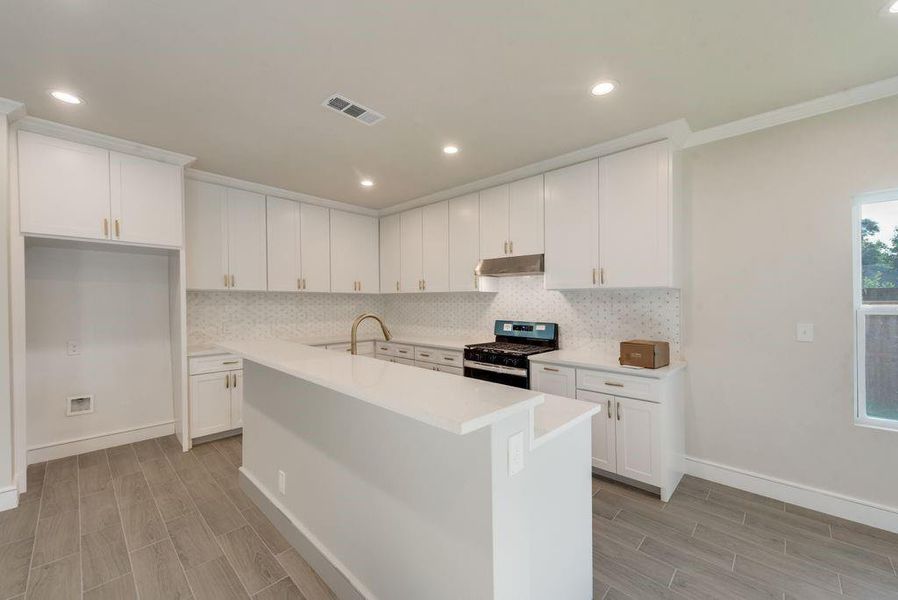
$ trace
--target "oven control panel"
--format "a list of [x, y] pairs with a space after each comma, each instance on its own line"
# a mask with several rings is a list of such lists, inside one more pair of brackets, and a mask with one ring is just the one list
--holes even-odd
[[497, 320], [495, 323], [495, 335], [510, 338], [522, 338], [532, 340], [540, 340], [553, 341], [557, 339], [557, 324], [553, 323]]

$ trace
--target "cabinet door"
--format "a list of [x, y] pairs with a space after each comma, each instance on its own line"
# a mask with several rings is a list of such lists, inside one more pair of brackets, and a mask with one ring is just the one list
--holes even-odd
[[503, 185], [480, 192], [480, 257], [484, 259], [502, 257], [507, 256], [507, 250], [509, 218], [509, 185]]
[[316, 292], [331, 292], [330, 235], [330, 210], [323, 207], [305, 204], [301, 204], [299, 209], [301, 274], [303, 281], [303, 291]]
[[660, 455], [659, 406], [651, 402], [619, 397], [615, 397], [617, 474], [652, 485], [660, 485]]
[[573, 289], [594, 287], [597, 283], [598, 257], [598, 160], [593, 160], [554, 171], [545, 174], [545, 288], [550, 289]]
[[422, 208], [416, 208], [400, 214], [400, 238], [401, 256], [400, 260], [401, 270], [400, 287], [403, 292], [420, 292], [423, 268]]
[[300, 266], [299, 219], [299, 204], [293, 201], [268, 196], [266, 200], [267, 242], [267, 289], [273, 291], [296, 291], [301, 288], [299, 280], [301, 276]]
[[235, 428], [242, 427], [243, 423], [242, 418], [243, 390], [243, 371], [233, 371], [231, 374], [231, 385], [232, 383], [230, 398], [230, 422], [231, 428]]
[[449, 224], [449, 291], [472, 291], [477, 289], [478, 283], [475, 270], [479, 262], [479, 196], [476, 192], [465, 196], [449, 200], [448, 212]]
[[592, 416], [592, 466], [613, 473], [617, 473], [616, 446], [616, 421], [614, 417], [614, 397], [604, 394], [582, 390], [578, 390], [576, 394], [577, 399], [594, 403], [601, 406], [601, 412]]
[[509, 254], [514, 256], [540, 254], [544, 252], [544, 179], [543, 174], [515, 182], [509, 185]]
[[599, 162], [599, 256], [605, 287], [666, 287], [672, 285], [670, 155], [668, 142], [659, 142], [601, 158]]
[[380, 218], [380, 293], [396, 293], [400, 291], [401, 266], [400, 219], [399, 213]]
[[378, 246], [378, 226], [376, 218], [331, 209], [331, 287], [333, 292], [348, 292], [376, 293], [379, 289], [378, 280], [379, 255]]
[[20, 224], [22, 232], [94, 239], [108, 239], [110, 231], [110, 213], [109, 154], [106, 150], [26, 132], [21, 130], [18, 134], [19, 185], [20, 203]]
[[189, 289], [216, 290], [226, 289], [229, 284], [227, 233], [227, 202], [225, 187], [198, 181], [188, 180], [186, 187], [186, 247], [187, 285]]
[[424, 282], [424, 292], [449, 292], [449, 239], [448, 200], [422, 207], [422, 256], [422, 278]]
[[110, 158], [111, 209], [112, 224], [109, 231], [114, 239], [137, 243], [177, 247], [182, 246], [183, 202], [182, 167], [128, 155], [112, 152]]
[[533, 362], [530, 366], [531, 374], [531, 389], [542, 392], [569, 398], [574, 398], [576, 395], [576, 388], [575, 371], [573, 368], [542, 364]]
[[357, 245], [356, 249], [358, 270], [359, 292], [375, 294], [379, 293], [379, 234], [377, 218], [357, 214], [358, 220], [358, 226]]
[[207, 374], [190, 376], [189, 398], [190, 402], [190, 436], [194, 438], [231, 429], [231, 373], [218, 372]]
[[267, 288], [266, 248], [266, 232], [265, 197], [256, 193], [227, 188], [228, 234], [228, 261], [231, 280], [231, 288], [238, 290], [263, 291]]

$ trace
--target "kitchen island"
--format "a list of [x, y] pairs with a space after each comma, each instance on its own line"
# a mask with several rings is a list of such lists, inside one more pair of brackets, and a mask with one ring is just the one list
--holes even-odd
[[585, 600], [592, 596], [590, 420], [601, 406], [359, 356], [351, 356], [284, 341], [224, 342], [219, 346], [244, 358], [244, 452], [240, 485], [341, 599], [564, 599]]

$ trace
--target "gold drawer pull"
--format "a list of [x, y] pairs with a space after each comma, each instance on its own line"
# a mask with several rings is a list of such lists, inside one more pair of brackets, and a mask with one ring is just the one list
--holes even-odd
[[221, 363], [224, 365], [226, 365], [239, 364], [239, 360], [233, 360], [231, 361], [225, 361]]
[[426, 357], [430, 357], [431, 355], [427, 353], [422, 353], [424, 352], [420, 353], [421, 356]]
[[604, 385], [608, 386], [621, 388], [625, 387], [624, 384], [620, 383], [612, 382], [606, 382], [608, 381], [604, 382]]
[[225, 386], [227, 390], [230, 386], [230, 374], [226, 374], [225, 381]]
[[550, 367], [543, 367], [544, 371], [557, 372], [559, 372], [559, 369]]

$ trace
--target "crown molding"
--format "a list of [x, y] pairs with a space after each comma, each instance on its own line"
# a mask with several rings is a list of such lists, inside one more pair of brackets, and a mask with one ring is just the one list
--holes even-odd
[[23, 103], [9, 99], [0, 97], [0, 115], [5, 115], [9, 123], [10, 122], [16, 121], [26, 116], [25, 106]]
[[693, 147], [739, 136], [847, 108], [898, 95], [898, 76], [849, 89], [801, 103], [777, 109], [692, 133], [685, 142], [684, 148]]
[[378, 214], [384, 216], [504, 184], [628, 149], [665, 139], [670, 140], [675, 148], [680, 148], [691, 135], [691, 130], [685, 119], [680, 119], [568, 153], [534, 163], [472, 182], [437, 192], [381, 209]]
[[30, 116], [26, 116], [17, 122], [18, 129], [94, 146], [114, 151], [172, 164], [183, 167], [195, 161], [194, 157], [94, 132]]
[[271, 196], [294, 201], [375, 217], [379, 216], [379, 211], [377, 210], [337, 201], [266, 185], [247, 181], [219, 174], [188, 168], [185, 172], [185, 176], [189, 179], [243, 190], [267, 196]]

